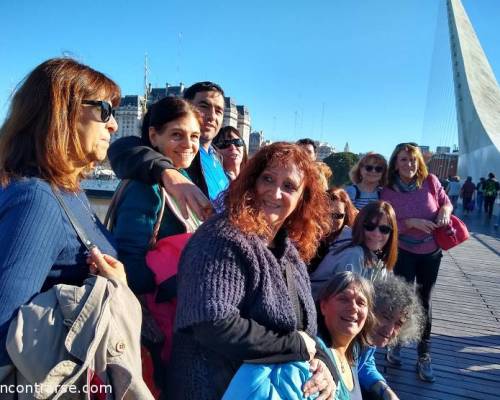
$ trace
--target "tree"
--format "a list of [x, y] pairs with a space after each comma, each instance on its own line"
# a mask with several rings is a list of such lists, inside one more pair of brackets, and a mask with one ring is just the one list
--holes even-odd
[[327, 164], [333, 172], [333, 176], [331, 177], [329, 182], [330, 186], [342, 186], [350, 183], [349, 172], [354, 165], [358, 162], [359, 158], [356, 154], [349, 152], [341, 152], [337, 153], [333, 153], [322, 161]]

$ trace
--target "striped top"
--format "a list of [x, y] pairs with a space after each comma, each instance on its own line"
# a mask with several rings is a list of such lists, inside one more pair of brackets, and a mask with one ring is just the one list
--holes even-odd
[[[365, 192], [361, 191], [358, 186], [358, 192], [356, 189], [356, 185], [348, 185], [345, 189], [355, 207], [359, 210], [368, 204], [372, 202], [380, 200], [380, 191], [378, 190], [371, 192]], [[357, 192], [358, 194], [359, 197], [356, 196]]]

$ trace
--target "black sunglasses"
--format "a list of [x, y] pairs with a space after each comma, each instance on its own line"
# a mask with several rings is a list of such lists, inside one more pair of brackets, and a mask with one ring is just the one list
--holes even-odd
[[414, 142], [402, 142], [404, 143], [400, 143], [395, 147], [403, 147], [409, 145], [414, 147], [418, 147], [418, 144]]
[[112, 106], [112, 105], [105, 101], [99, 100], [82, 100], [82, 104], [96, 106], [100, 107], [101, 113], [100, 118], [101, 116], [101, 121], [104, 123], [108, 122], [111, 117], [111, 115], [115, 116], [115, 110]]
[[220, 142], [217, 146], [220, 149], [225, 149], [229, 147], [231, 145], [233, 145], [237, 147], [241, 147], [244, 146], [244, 141], [240, 138], [237, 138], [233, 139], [226, 139]]
[[345, 213], [333, 213], [332, 216], [333, 219], [340, 220], [344, 219], [345, 215]]
[[386, 225], [379, 225], [371, 223], [364, 223], [363, 225], [364, 229], [370, 232], [374, 231], [377, 227], [381, 234], [386, 235], [390, 234], [392, 232], [392, 228], [390, 226]]
[[375, 170], [375, 172], [379, 173], [383, 172], [384, 168], [385, 167], [380, 166], [366, 165], [364, 165], [364, 169], [368, 172], [373, 172], [371, 171]]

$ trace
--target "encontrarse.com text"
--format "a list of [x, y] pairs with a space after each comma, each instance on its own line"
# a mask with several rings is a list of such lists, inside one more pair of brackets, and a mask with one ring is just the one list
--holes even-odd
[[[112, 393], [112, 385], [85, 385], [81, 386], [73, 385], [59, 385], [54, 388], [51, 384], [50, 389], [54, 394], [59, 392], [64, 393], [79, 394], [77, 393], [92, 394], [102, 393], [108, 394]], [[13, 385], [0, 384], [0, 394], [30, 394], [47, 393], [48, 389], [45, 385], [36, 383], [32, 385]]]

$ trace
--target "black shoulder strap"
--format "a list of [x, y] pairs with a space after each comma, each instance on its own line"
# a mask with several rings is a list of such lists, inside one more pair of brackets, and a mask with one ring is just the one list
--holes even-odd
[[59, 203], [66, 214], [69, 220], [76, 232], [79, 238], [87, 249], [90, 250], [94, 245], [86, 233], [65, 203], [63, 198], [58, 190], [53, 189], [54, 194]]
[[361, 195], [360, 191], [357, 185], [355, 184], [353, 184], [353, 188], [354, 187], [356, 192], [355, 196], [355, 200], [359, 199]]

